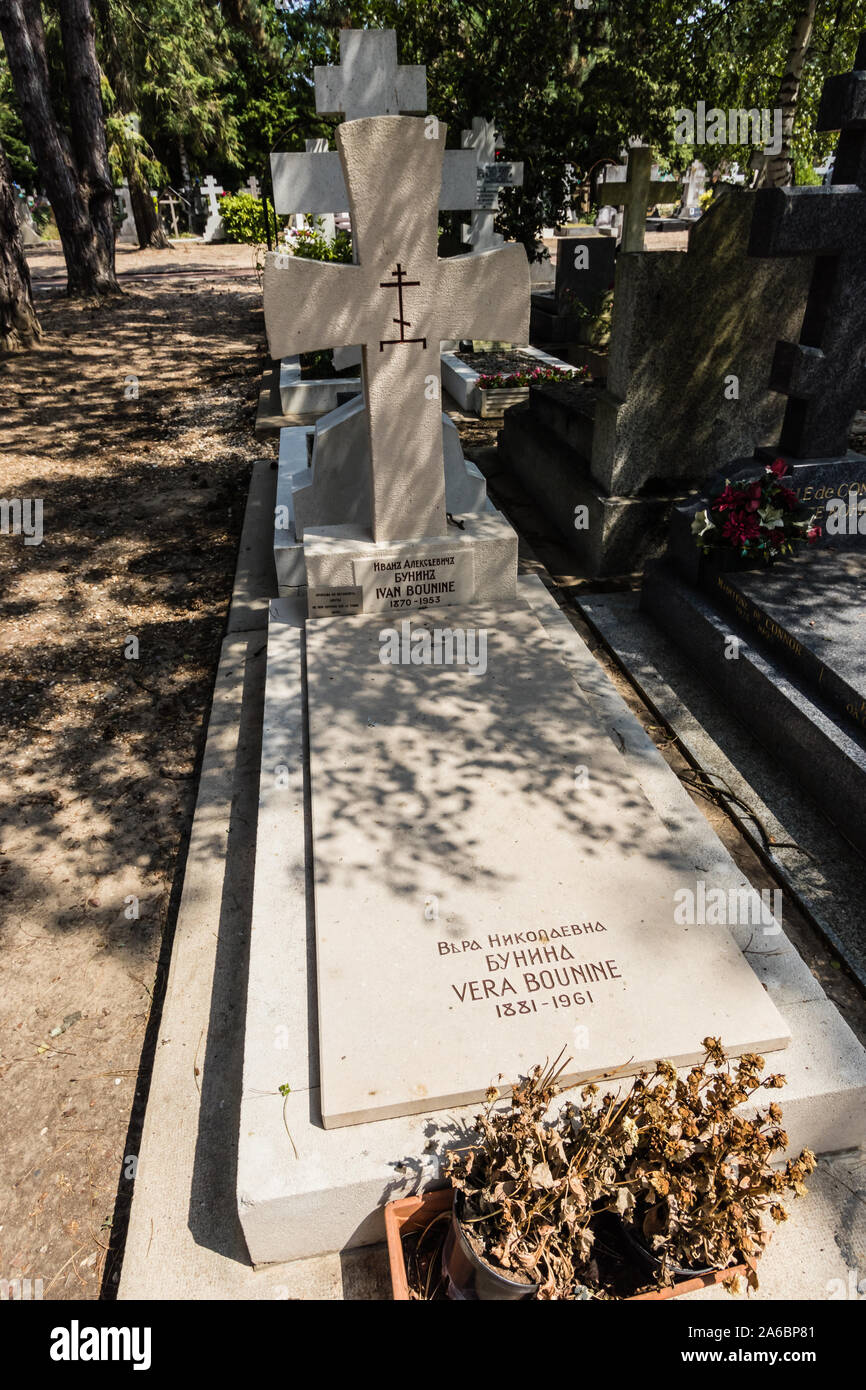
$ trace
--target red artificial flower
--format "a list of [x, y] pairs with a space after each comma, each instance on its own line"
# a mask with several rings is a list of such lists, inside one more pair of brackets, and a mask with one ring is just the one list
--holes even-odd
[[786, 475], [788, 471], [788, 466], [786, 462], [783, 458], [777, 458], [771, 465], [767, 465], [766, 471], [772, 473], [778, 478]]
[[780, 505], [789, 510], [793, 510], [797, 505], [797, 497], [793, 490], [780, 484], [775, 495], [774, 500], [778, 500]]
[[815, 544], [822, 533], [822, 527], [819, 525], [815, 525], [810, 528], [807, 533], [807, 539], [810, 544]]
[[715, 501], [712, 505], [712, 510], [722, 512], [742, 506], [745, 500], [745, 494], [743, 490], [727, 485], [724, 490]]
[[732, 540], [739, 544], [758, 538], [760, 533], [759, 521], [754, 512], [732, 510], [725, 520], [723, 528], [723, 536], [727, 539]]
[[759, 508], [763, 499], [763, 489], [761, 481], [754, 481], [746, 490], [746, 500], [745, 505], [748, 511], [757, 511]]

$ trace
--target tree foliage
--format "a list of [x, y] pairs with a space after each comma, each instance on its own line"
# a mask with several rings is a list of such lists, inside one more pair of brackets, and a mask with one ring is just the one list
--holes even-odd
[[[524, 161], [524, 187], [503, 193], [499, 229], [532, 247], [541, 226], [555, 223], [600, 160], [621, 158], [630, 138], [651, 142], [663, 164], [680, 171], [697, 155], [712, 168], [736, 162], [747, 171], [751, 150], [744, 145], [702, 146], [676, 143], [677, 108], [772, 108], [778, 99], [792, 33], [809, 0], [514, 0], [283, 0], [129, 0], [95, 0], [99, 20], [98, 49], [105, 73], [110, 154], [117, 172], [132, 160], [147, 178], [183, 183], [189, 173], [213, 172], [230, 188], [251, 172], [263, 178], [272, 149], [302, 150], [304, 138], [331, 133], [335, 123], [315, 114], [313, 66], [338, 62], [340, 26], [396, 29], [400, 62], [426, 64], [429, 108], [448, 123], [452, 148], [477, 114], [496, 122], [509, 158]], [[850, 67], [863, 17], [863, 0], [818, 0], [798, 95], [791, 153], [797, 180], [814, 179], [813, 166], [832, 150], [835, 137], [813, 130], [824, 78]], [[4, 69], [0, 65], [0, 131], [16, 178], [32, 178], [32, 165]], [[60, 67], [58, 27], [46, 2], [46, 44], [51, 67]], [[130, 112], [139, 119], [130, 151]], [[122, 56], [122, 74], [111, 62], [111, 51]]]

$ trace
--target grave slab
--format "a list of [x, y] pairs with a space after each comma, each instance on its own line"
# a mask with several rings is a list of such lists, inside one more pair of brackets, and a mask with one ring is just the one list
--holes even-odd
[[[442, 386], [465, 412], [476, 414], [481, 414], [478, 386], [479, 370], [452, 352], [443, 352], [441, 359]], [[530, 345], [526, 345], [519, 348], [520, 355], [534, 358], [537, 366], [569, 372], [574, 370], [571, 364]], [[517, 399], [527, 399], [529, 388], [515, 388], [523, 392]], [[527, 366], [516, 359], [514, 371]]]
[[[537, 1058], [571, 1054], [564, 1082], [632, 1073], [662, 1055], [683, 1066], [699, 1059], [703, 1036], [718, 1035], [732, 1052], [784, 1048], [789, 1032], [726, 929], [677, 925], [675, 904], [682, 889], [694, 888], [694, 870], [636, 785], [623, 777], [622, 757], [604, 735], [529, 609], [457, 607], [446, 616], [427, 614], [401, 625], [401, 664], [383, 664], [382, 620], [365, 617], [308, 622], [307, 653], [323, 1124], [329, 1128], [480, 1100], [499, 1072], [509, 1078], [527, 1070]], [[422, 620], [433, 638], [444, 629], [485, 635], [485, 660], [476, 664], [409, 664]], [[587, 770], [586, 785], [575, 788], [575, 768]], [[380, 1023], [374, 1031], [363, 1023], [371, 1011]]]

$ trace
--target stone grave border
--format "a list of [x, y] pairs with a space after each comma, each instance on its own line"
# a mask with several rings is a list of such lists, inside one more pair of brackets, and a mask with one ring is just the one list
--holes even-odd
[[[266, 773], [260, 787], [237, 1179], [238, 1213], [251, 1258], [257, 1266], [370, 1244], [383, 1239], [383, 1205], [391, 1199], [445, 1185], [438, 1154], [428, 1146], [432, 1133], [442, 1145], [460, 1141], [460, 1124], [471, 1121], [478, 1104], [324, 1130], [319, 1111], [312, 865], [306, 847], [310, 809], [305, 783], [306, 748], [303, 662], [305, 603], [298, 597], [271, 601], [261, 768], [283, 768], [282, 785]], [[791, 1045], [774, 1056], [789, 1080], [783, 1098], [791, 1150], [806, 1144], [821, 1153], [860, 1146], [866, 1138], [866, 1053], [784, 933], [757, 937], [751, 924], [732, 931], [792, 1031]], [[628, 709], [539, 578], [529, 575], [518, 580], [518, 595], [532, 608], [595, 710], [602, 726], [619, 734], [628, 766], [663, 819], [675, 824], [715, 885], [740, 888], [747, 881], [633, 714]], [[283, 1106], [277, 1099], [276, 1083], [289, 1080], [292, 1088]], [[274, 1050], [275, 1028], [289, 1029], [284, 1048]]]
[[337, 408], [343, 402], [337, 398], [342, 395], [347, 399], [361, 392], [362, 386], [360, 377], [309, 378], [302, 379], [301, 372], [300, 355], [281, 358], [279, 374], [279, 391], [283, 415], [314, 414], [319, 417]]
[[[480, 390], [477, 385], [480, 374], [452, 352], [444, 352], [441, 356], [442, 384], [464, 412], [485, 418], [502, 415], [507, 407], [529, 401], [529, 387], [517, 387], [507, 390]], [[571, 372], [578, 371], [572, 364], [530, 345], [521, 345], [517, 350], [521, 353], [537, 359], [541, 364]], [[500, 410], [492, 407], [501, 402]]]

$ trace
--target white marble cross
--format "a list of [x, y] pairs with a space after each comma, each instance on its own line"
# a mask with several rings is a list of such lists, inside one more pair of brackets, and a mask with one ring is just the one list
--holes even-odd
[[217, 196], [225, 191], [210, 174], [202, 182], [200, 186], [201, 192], [207, 196], [209, 209], [207, 221], [202, 237], [203, 241], [208, 243], [219, 240], [223, 240], [225, 235]]
[[634, 146], [629, 150], [626, 182], [608, 180], [598, 185], [599, 206], [625, 207], [625, 215], [621, 248], [624, 252], [639, 252], [644, 250], [646, 217], [649, 206], [661, 199], [670, 202], [678, 201], [681, 185], [677, 180], [652, 180], [652, 149], [647, 146]]
[[473, 117], [471, 130], [461, 131], [461, 146], [474, 151], [476, 162], [476, 196], [467, 238], [475, 251], [487, 250], [502, 245], [504, 238], [494, 230], [495, 214], [499, 207], [498, 189], [505, 186], [521, 186], [523, 182], [523, 162], [496, 162], [496, 152], [502, 148], [502, 143], [491, 122], [481, 117]]
[[248, 179], [244, 190], [257, 200], [261, 200], [261, 188], [260, 183], [256, 176], [251, 175]]
[[314, 67], [316, 111], [324, 115], [341, 115], [347, 120], [386, 114], [424, 114], [426, 110], [426, 68], [422, 65], [398, 66], [396, 32], [392, 30], [360, 30], [342, 29], [340, 33], [340, 66]]
[[[343, 114], [345, 119], [394, 114], [423, 114], [426, 110], [426, 70], [424, 66], [398, 67], [396, 33], [392, 30], [341, 30], [341, 67], [315, 67], [316, 111], [324, 115]], [[302, 212], [318, 215], [342, 212], [349, 203], [338, 152], [328, 150], [327, 141], [306, 141], [306, 153], [275, 153], [270, 157], [275, 210], [280, 216]], [[470, 151], [446, 151], [439, 207], [445, 210], [467, 210], [476, 206], [476, 161]]]
[[216, 181], [212, 175], [208, 175], [201, 183], [201, 192], [207, 196], [209, 207], [209, 211], [211, 215], [218, 214], [218, 207], [217, 196], [222, 194], [224, 190]]
[[264, 281], [265, 318], [272, 358], [344, 344], [362, 344], [362, 374], [370, 440], [373, 539], [377, 542], [446, 535], [439, 345], [442, 339], [474, 337], [528, 341], [529, 271], [524, 248], [515, 244], [470, 257], [437, 258], [438, 200], [446, 133], [442, 124], [433, 139], [428, 121], [411, 117], [389, 116], [359, 120], [337, 128], [337, 141], [348, 190], [358, 263], [350, 265], [325, 263], [277, 254], [267, 257]]

